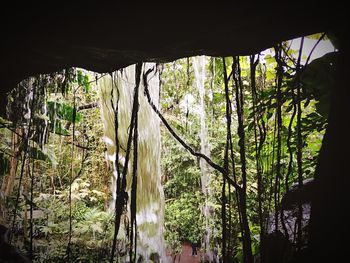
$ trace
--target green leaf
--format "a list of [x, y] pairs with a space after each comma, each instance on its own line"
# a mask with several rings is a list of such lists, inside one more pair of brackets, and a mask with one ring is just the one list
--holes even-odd
[[[74, 115], [73, 117], [74, 110], [74, 107], [71, 106], [65, 103], [63, 103], [52, 101], [47, 102], [48, 108], [48, 114], [50, 118], [51, 123], [52, 122], [56, 119], [59, 119], [68, 121], [73, 122]], [[81, 114], [77, 112], [76, 111], [75, 122], [79, 122], [81, 119]]]

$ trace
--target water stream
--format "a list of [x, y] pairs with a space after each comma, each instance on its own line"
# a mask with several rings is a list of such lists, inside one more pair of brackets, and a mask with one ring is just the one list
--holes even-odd
[[[200, 105], [199, 109], [200, 121], [200, 137], [201, 153], [202, 153], [210, 158], [210, 150], [208, 140], [208, 131], [206, 123], [205, 89], [206, 71], [206, 56], [198, 56], [192, 58], [192, 62], [194, 73], [195, 85], [199, 93], [199, 101]], [[211, 179], [210, 174], [210, 169], [206, 161], [202, 157], [200, 160], [201, 180], [202, 192], [205, 196], [205, 204], [203, 208], [203, 214], [205, 219], [206, 227], [206, 234], [204, 239], [206, 254], [206, 259], [210, 262], [213, 260], [210, 245], [211, 232], [210, 225], [209, 221], [211, 216], [210, 212], [210, 208], [208, 200], [211, 194], [210, 183]]]
[[[163, 236], [164, 200], [164, 196], [161, 181], [160, 158], [160, 122], [158, 118], [152, 110], [143, 94], [143, 85], [141, 80], [140, 87], [139, 101], [138, 134], [138, 152], [137, 195], [137, 213], [136, 217], [138, 232], [137, 254], [142, 255], [143, 259], [148, 259], [152, 253], [158, 253], [163, 262], [165, 262], [165, 252]], [[111, 167], [115, 167], [116, 148], [114, 122], [114, 110], [112, 109], [111, 96], [113, 93], [113, 104], [117, 106], [117, 98], [119, 94], [118, 111], [119, 128], [118, 131], [118, 139], [120, 144], [119, 163], [124, 165], [125, 152], [130, 121], [135, 83], [135, 65], [132, 65], [122, 70], [115, 72], [111, 75], [106, 76], [99, 80], [100, 94], [100, 101], [101, 115], [104, 127], [104, 140], [107, 146], [107, 158], [112, 163]], [[149, 90], [154, 103], [158, 106], [159, 100], [159, 79], [158, 72], [156, 71], [148, 75], [148, 80]], [[115, 169], [113, 172], [112, 185], [113, 200], [110, 203], [110, 212], [114, 211], [117, 173]], [[127, 181], [127, 188], [130, 197], [132, 162], [129, 162]], [[143, 70], [146, 71], [151, 68], [156, 66], [152, 63], [146, 63]], [[118, 235], [121, 239], [125, 234], [122, 224]]]

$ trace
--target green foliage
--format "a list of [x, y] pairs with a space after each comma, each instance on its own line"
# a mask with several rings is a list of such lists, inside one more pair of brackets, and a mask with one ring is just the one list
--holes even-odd
[[[32, 108], [33, 115], [30, 138], [28, 145], [27, 165], [25, 165], [20, 198], [19, 209], [28, 211], [26, 217], [19, 211], [16, 225], [29, 237], [29, 229], [28, 224], [30, 196], [30, 176], [34, 168], [33, 190], [35, 246], [34, 250], [35, 262], [62, 262], [66, 260], [69, 225], [69, 189], [71, 184], [72, 231], [71, 258], [74, 262], [107, 262], [113, 235], [113, 216], [106, 210], [111, 194], [108, 186], [110, 182], [110, 173], [105, 165], [104, 144], [102, 140], [103, 128], [100, 119], [98, 108], [90, 108], [80, 112], [76, 110], [80, 105], [89, 104], [98, 100], [97, 87], [90, 84], [88, 74], [84, 71], [78, 70], [76, 76], [67, 75], [64, 94], [57, 93], [59, 86], [63, 84], [53, 77], [39, 76], [23, 83], [24, 91], [30, 92], [30, 88], [33, 83], [38, 85], [34, 94], [35, 98]], [[21, 104], [17, 103], [11, 107], [19, 110], [14, 122], [2, 120], [0, 132], [1, 144], [1, 157], [4, 152], [14, 156], [13, 137], [11, 131], [6, 129], [8, 127], [22, 134], [27, 130], [21, 125], [26, 125], [28, 119], [21, 117], [21, 111], [27, 113], [26, 109], [19, 108]], [[13, 211], [16, 199], [14, 190], [13, 196], [7, 198], [7, 211]], [[11, 95], [20, 102], [27, 96], [25, 92]], [[75, 130], [74, 147], [72, 152], [72, 140], [73, 124]], [[68, 90], [74, 90], [76, 94], [70, 94]], [[22, 167], [20, 158], [17, 166]], [[17, 169], [18, 178], [21, 169]], [[20, 241], [26, 244], [28, 240]], [[23, 147], [23, 142], [18, 146]], [[9, 116], [15, 117], [13, 113]], [[16, 102], [13, 98], [12, 103]]]
[[84, 74], [82, 70], [77, 70], [77, 82], [79, 86], [83, 87], [84, 92], [87, 93], [91, 90], [91, 86], [89, 80], [89, 76], [85, 74]]
[[[71, 250], [73, 262], [107, 262], [113, 236], [113, 217], [107, 210], [111, 195], [109, 187], [111, 171], [105, 161], [105, 146], [102, 140], [103, 129], [98, 108], [79, 110], [79, 106], [98, 101], [97, 88], [90, 80], [91, 74], [79, 69], [72, 69], [49, 76], [42, 76], [25, 81], [10, 97], [10, 121], [0, 120], [0, 175], [9, 173], [9, 166], [16, 152], [11, 130], [17, 131], [22, 136], [28, 129], [28, 104], [32, 105], [33, 112], [28, 151], [21, 191], [19, 208], [27, 212], [29, 208], [28, 199], [33, 170], [33, 202], [39, 215], [34, 220], [36, 262], [62, 262], [67, 260], [67, 236], [70, 232], [69, 213], [71, 208], [72, 230]], [[297, 122], [294, 111], [300, 101], [301, 111], [302, 158], [303, 179], [313, 177], [328, 117], [330, 87], [334, 85], [337, 52], [329, 53], [313, 61], [297, 74], [295, 61], [298, 51], [290, 49], [285, 42], [282, 59], [284, 69], [281, 86], [281, 101], [282, 121], [280, 129], [281, 144], [281, 161], [277, 164], [276, 110], [278, 99], [276, 93], [276, 60], [273, 49], [261, 54], [256, 73], [257, 94], [253, 105], [252, 83], [249, 57], [239, 57], [244, 98], [243, 115], [245, 138], [247, 185], [246, 198], [247, 213], [251, 234], [253, 256], [259, 255], [260, 235], [266, 226], [260, 222], [257, 206], [258, 194], [258, 167], [261, 177], [261, 202], [264, 219], [275, 210], [274, 196], [282, 197], [286, 190], [286, 184], [291, 185], [298, 180], [296, 155], [297, 149]], [[208, 172], [210, 193], [206, 197], [202, 188], [200, 161], [189, 153], [162, 127], [162, 180], [165, 196], [165, 241], [174, 254], [179, 253], [183, 241], [202, 241], [206, 234], [210, 231], [211, 247], [221, 246], [222, 222], [222, 175], [210, 167]], [[201, 149], [200, 140], [201, 120], [200, 116], [199, 93], [195, 86], [193, 60], [190, 58], [164, 64], [161, 79], [162, 84], [160, 104], [161, 111], [179, 136], [198, 153]], [[223, 77], [224, 67], [221, 58], [206, 58], [205, 109], [208, 145], [211, 159], [223, 167], [227, 140], [225, 88]], [[232, 260], [243, 262], [242, 238], [236, 191], [233, 186], [226, 186], [226, 223], [228, 251]], [[232, 117], [232, 138], [233, 156], [229, 156], [229, 176], [237, 179], [237, 185], [243, 185], [242, 177], [236, 106], [236, 85], [231, 74], [233, 58], [225, 58], [227, 74], [231, 76], [229, 83]], [[18, 213], [17, 226], [25, 226], [28, 238], [28, 220], [23, 213]], [[16, 197], [13, 193], [6, 201], [10, 212], [14, 209]], [[36, 84], [36, 102], [32, 104], [26, 100]], [[126, 245], [118, 239], [120, 257], [125, 254]], [[209, 207], [210, 220], [204, 217], [204, 207]], [[298, 99], [296, 90], [301, 80], [301, 93]], [[280, 165], [281, 175], [276, 177], [276, 165]], [[19, 141], [19, 151], [23, 150], [24, 141]], [[279, 185], [276, 192], [274, 185], [278, 179]], [[22, 164], [19, 157], [18, 168]], [[14, 188], [18, 190], [18, 180]], [[258, 153], [256, 148], [261, 143]], [[17, 168], [17, 179], [20, 172]], [[73, 126], [75, 132], [73, 141]]]
[[166, 204], [165, 217], [165, 222], [166, 233], [165, 238], [169, 241], [167, 242], [174, 240], [174, 234], [178, 241], [199, 241], [202, 237], [204, 228], [202, 215], [201, 212], [201, 205], [203, 201], [203, 197], [201, 197], [199, 192], [195, 193], [184, 193], [179, 197], [172, 200], [168, 200]]
[[[327, 118], [329, 103], [329, 91], [334, 82], [334, 73], [336, 53], [331, 53], [313, 61], [301, 70], [301, 76], [296, 73], [296, 61], [299, 51], [290, 49], [289, 43], [283, 43], [282, 57], [284, 68], [281, 86], [281, 101], [282, 121], [280, 129], [281, 143], [281, 155], [279, 165], [277, 161], [276, 120], [278, 98], [276, 92], [276, 70], [277, 64], [273, 48], [260, 57], [260, 61], [257, 65], [256, 76], [256, 100], [253, 108], [249, 57], [239, 57], [244, 97], [244, 119], [247, 181], [247, 211], [251, 229], [252, 251], [258, 258], [260, 242], [260, 232], [267, 230], [260, 228], [257, 206], [258, 195], [257, 170], [257, 147], [261, 142], [258, 159], [263, 191], [260, 195], [263, 215], [273, 214], [277, 164], [282, 173], [278, 179], [278, 196], [283, 196], [286, 190], [286, 184], [291, 185], [298, 180], [296, 155], [297, 149], [297, 122], [295, 112], [298, 103], [297, 96], [297, 82], [301, 81], [301, 91], [300, 98], [301, 110], [302, 150], [303, 160], [302, 164], [303, 178], [309, 178], [314, 175], [317, 157], [321, 146], [324, 131], [327, 125]], [[167, 231], [166, 240], [176, 247], [176, 240], [185, 239], [192, 234], [184, 231], [191, 229], [188, 220], [194, 224], [199, 219], [189, 212], [192, 208], [193, 200], [198, 200], [198, 207], [204, 207], [204, 196], [201, 192], [199, 162], [182, 149], [179, 145], [173, 144], [173, 140], [164, 131], [162, 166], [164, 173], [164, 187], [166, 199], [166, 212], [165, 223]], [[167, 118], [180, 136], [198, 152], [199, 144], [200, 119], [197, 112], [199, 97], [194, 87], [194, 77], [191, 60], [180, 60], [163, 68], [163, 83], [162, 98], [166, 103], [161, 105]], [[226, 141], [226, 108], [223, 75], [224, 70], [221, 58], [211, 58], [207, 65], [205, 89], [207, 95], [205, 99], [210, 155], [214, 162], [223, 165]], [[225, 194], [229, 201], [226, 208], [229, 244], [236, 249], [229, 249], [230, 256], [239, 262], [243, 261], [239, 222], [236, 196], [232, 186], [230, 191], [226, 187]], [[238, 185], [242, 183], [239, 141], [237, 133], [237, 117], [235, 101], [235, 85], [231, 73], [232, 58], [226, 58], [226, 71], [231, 77], [229, 84], [232, 113], [232, 122], [233, 160], [229, 157], [229, 165], [231, 173], [234, 160]], [[205, 226], [209, 229], [213, 229], [212, 241], [214, 246], [221, 242], [221, 197], [222, 181], [219, 173], [213, 171], [211, 176], [216, 179], [211, 182], [212, 193], [209, 201], [212, 211], [213, 221]], [[185, 108], [186, 94], [190, 94], [194, 99], [190, 107]], [[204, 236], [206, 229], [199, 224], [200, 236]], [[178, 84], [174, 87], [174, 78]]]
[[47, 103], [48, 111], [48, 115], [50, 119], [51, 122], [54, 122], [55, 119], [63, 120], [71, 122], [79, 122], [81, 118], [81, 114], [76, 112], [75, 114], [75, 118], [73, 120], [74, 114], [74, 106], [68, 105], [69, 104], [63, 102], [61, 103], [56, 101], [56, 100], [54, 101], [48, 101]]

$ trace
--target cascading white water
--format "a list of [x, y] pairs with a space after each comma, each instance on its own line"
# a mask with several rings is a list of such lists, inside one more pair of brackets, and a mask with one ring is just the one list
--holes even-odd
[[[201, 153], [205, 154], [206, 156], [210, 157], [210, 151], [208, 143], [207, 134], [206, 120], [205, 103], [205, 83], [206, 73], [205, 64], [206, 66], [205, 60], [205, 56], [201, 56], [192, 58], [192, 63], [194, 71], [195, 83], [197, 89], [199, 93], [200, 103], [199, 111], [200, 119], [200, 124], [201, 130], [200, 128]], [[205, 195], [210, 190], [209, 181], [209, 173], [208, 169], [209, 169], [207, 162], [201, 158], [200, 160], [201, 176], [202, 191]]]
[[[197, 89], [199, 93], [200, 103], [199, 111], [200, 119], [200, 137], [201, 153], [202, 153], [210, 158], [210, 150], [208, 140], [208, 132], [206, 124], [205, 90], [206, 68], [206, 56], [198, 56], [192, 58], [192, 63], [194, 71], [195, 83]], [[209, 226], [209, 221], [211, 217], [210, 211], [210, 207], [208, 203], [208, 199], [211, 194], [210, 184], [211, 180], [210, 174], [210, 170], [209, 166], [206, 161], [201, 158], [200, 160], [201, 180], [202, 192], [205, 196], [205, 205], [203, 209], [203, 214], [206, 220], [206, 228], [207, 232], [205, 238], [206, 260], [212, 262], [213, 258], [210, 246], [211, 230]]]
[[[136, 217], [138, 232], [138, 241], [136, 253], [142, 255], [145, 260], [148, 259], [151, 253], [159, 253], [162, 262], [166, 262], [163, 234], [164, 202], [164, 195], [161, 183], [160, 156], [160, 122], [157, 115], [152, 110], [143, 94], [144, 87], [141, 80], [140, 87], [139, 98], [138, 133], [138, 161], [137, 184], [137, 212]], [[100, 94], [100, 104], [102, 120], [104, 125], [105, 139], [107, 150], [108, 160], [112, 162], [114, 167], [116, 152], [116, 148], [114, 122], [114, 113], [111, 103], [111, 95], [113, 92], [113, 104], [117, 105], [117, 97], [119, 93], [119, 105], [118, 118], [119, 122], [118, 137], [120, 144], [119, 163], [123, 165], [124, 161], [130, 122], [135, 84], [135, 64], [113, 74], [113, 78], [110, 76], [106, 76], [99, 80]], [[159, 76], [157, 70], [153, 73], [148, 75], [148, 85], [149, 91], [155, 105], [159, 104]], [[117, 172], [114, 170], [112, 187], [113, 199], [110, 204], [110, 210], [113, 212], [116, 198], [116, 184]], [[130, 197], [132, 162], [129, 162], [127, 182], [127, 188]], [[155, 63], [146, 63], [144, 66], [144, 72], [149, 69], [155, 67]], [[124, 231], [119, 231], [121, 237]]]

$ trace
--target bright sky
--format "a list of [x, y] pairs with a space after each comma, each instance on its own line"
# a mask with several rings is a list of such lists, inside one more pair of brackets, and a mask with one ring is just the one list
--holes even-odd
[[[335, 49], [330, 40], [321, 40], [313, 52], [310, 61], [311, 61], [322, 56], [327, 53], [335, 51]], [[304, 38], [303, 51], [303, 56], [308, 57], [312, 49], [317, 42], [317, 40], [315, 39]], [[294, 50], [299, 50], [301, 38], [297, 38], [299, 39], [294, 39], [291, 48]]]
[[[330, 40], [321, 40], [316, 47], [313, 52], [310, 59], [309, 63], [313, 60], [323, 56], [324, 54], [335, 51], [335, 49]], [[307, 38], [305, 36], [303, 47], [302, 62], [305, 62], [306, 59], [309, 55], [312, 49], [317, 42], [318, 41], [317, 39], [313, 39]], [[297, 39], [290, 40], [292, 41], [291, 49], [294, 50], [299, 50], [300, 46], [301, 38], [297, 38]], [[260, 53], [264, 55], [270, 54], [272, 56], [274, 56], [272, 49], [268, 49], [263, 51]], [[298, 56], [298, 53], [293, 56]], [[263, 57], [260, 57], [261, 60], [263, 60]]]

